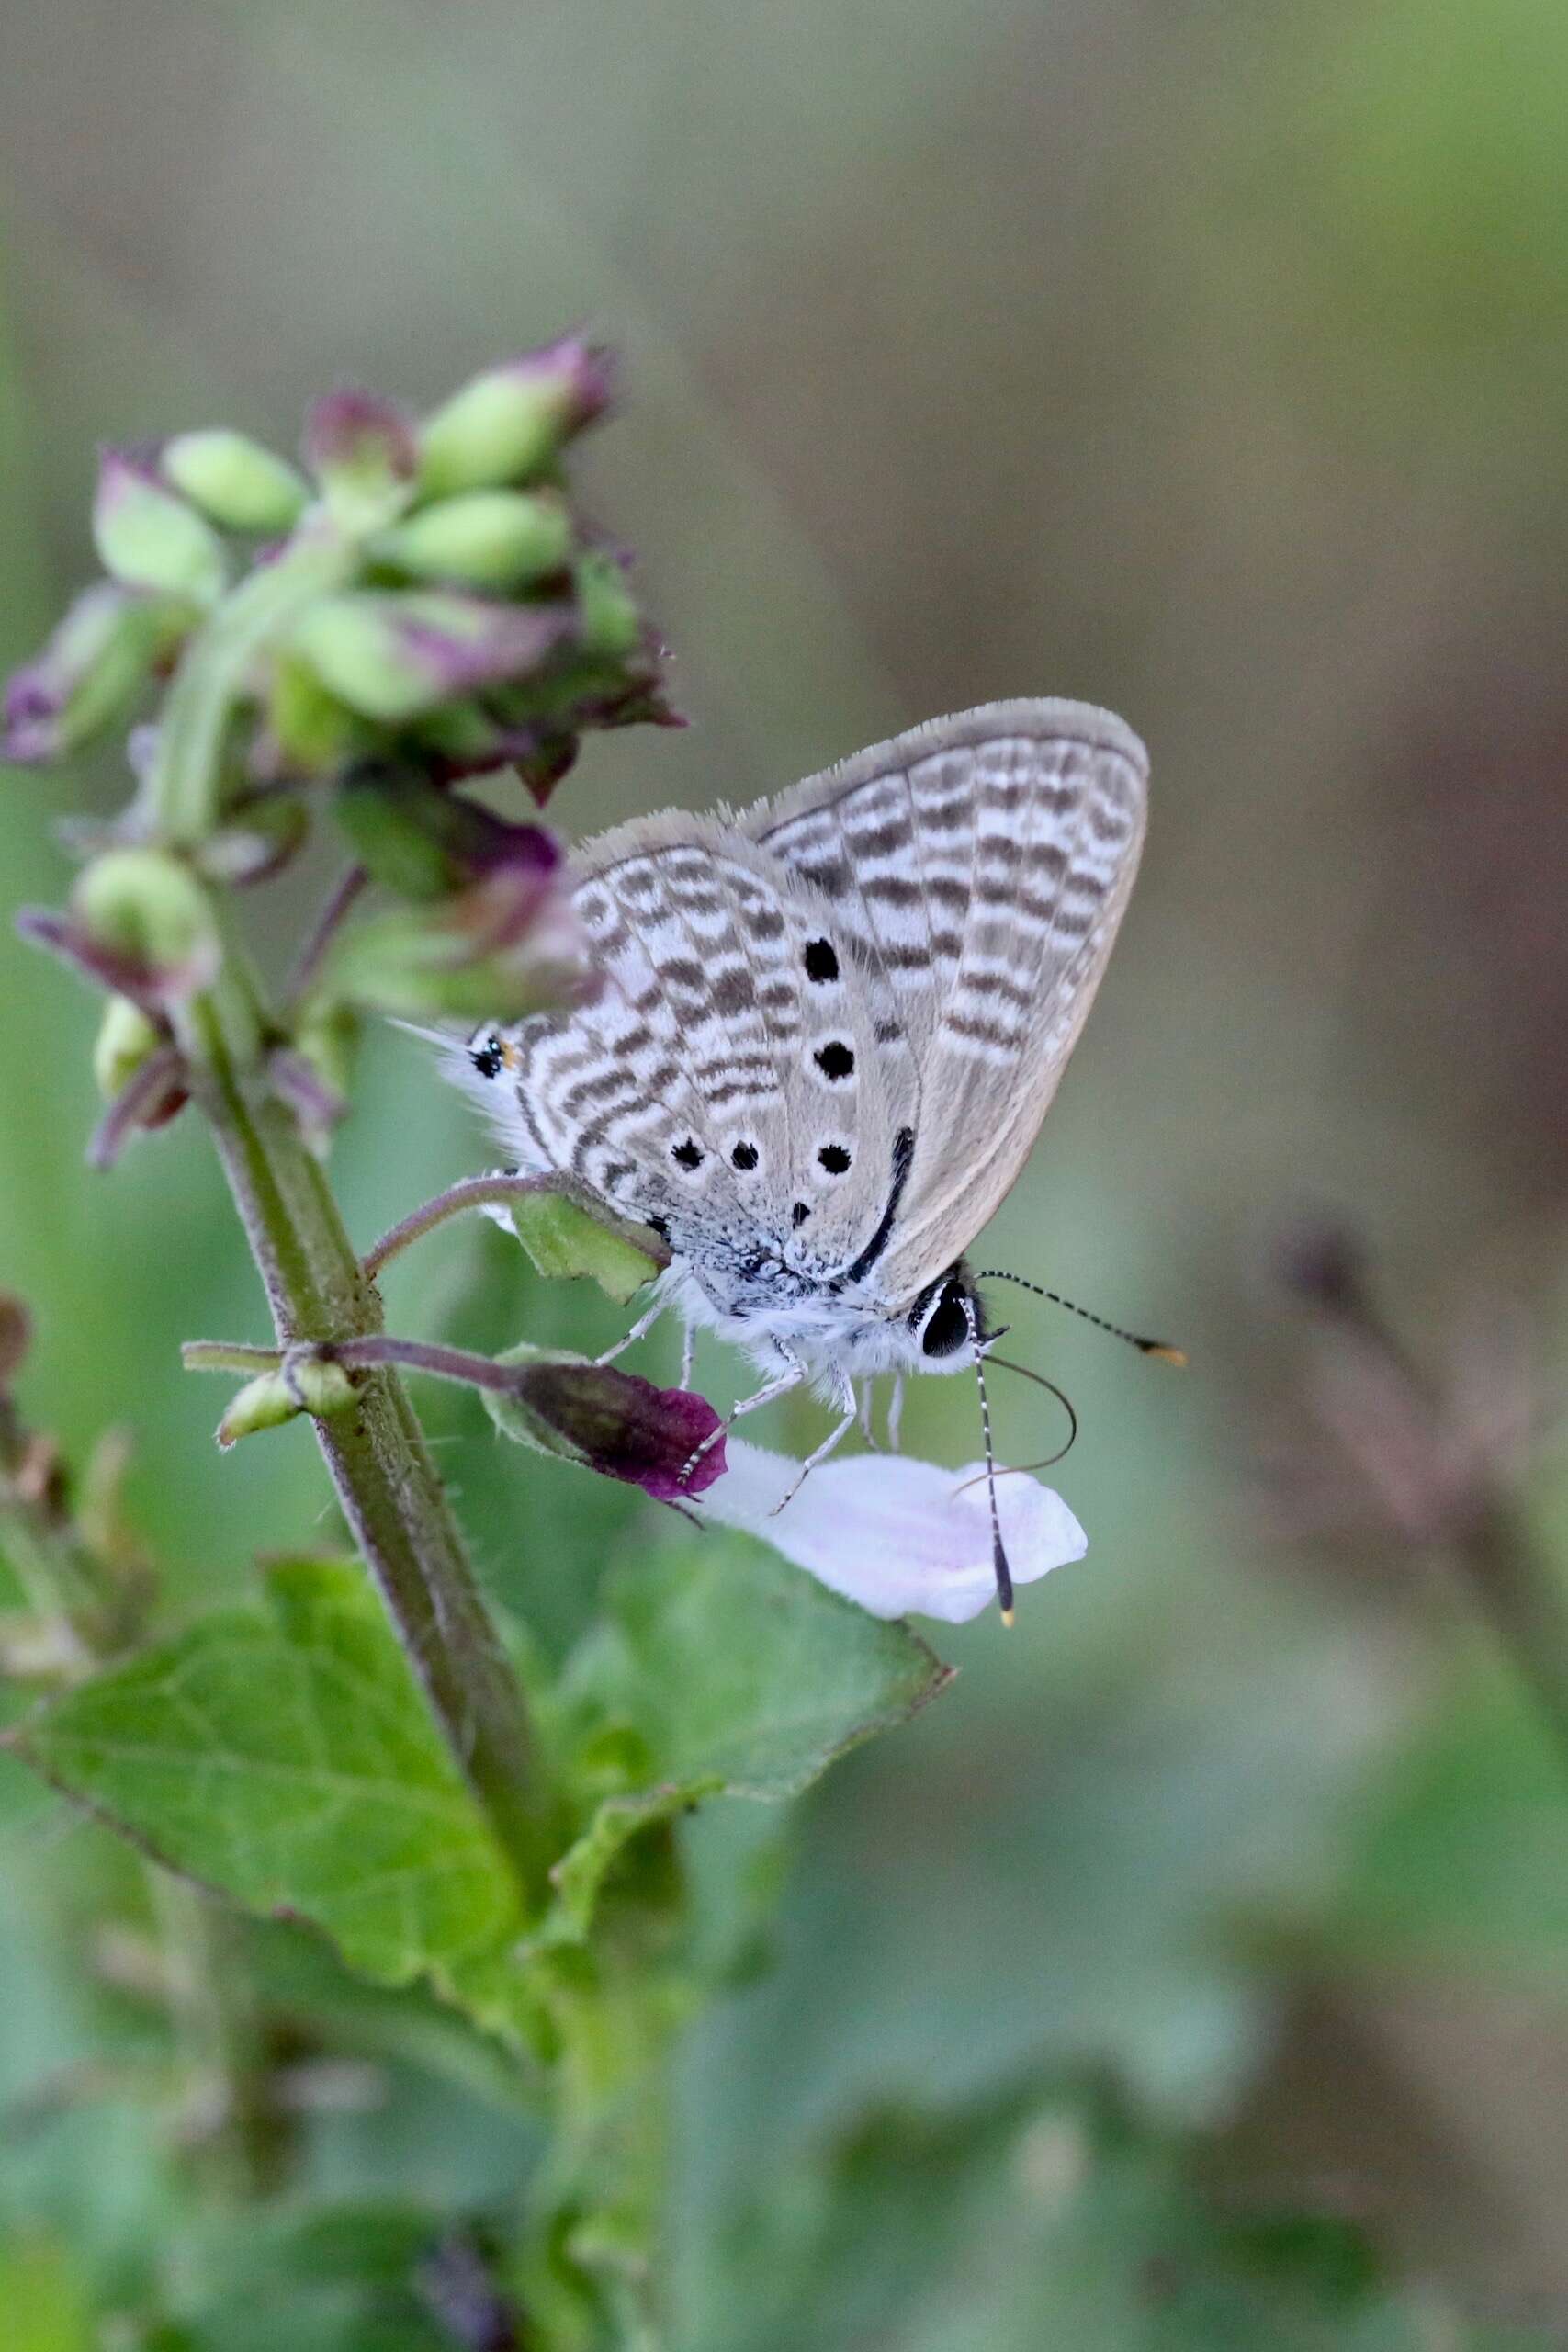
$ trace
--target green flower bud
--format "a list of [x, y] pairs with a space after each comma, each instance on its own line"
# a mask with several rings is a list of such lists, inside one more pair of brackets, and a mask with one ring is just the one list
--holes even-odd
[[273, 660], [268, 684], [261, 772], [282, 776], [312, 778], [335, 775], [370, 745], [371, 734], [364, 720], [330, 692], [313, 668], [299, 654], [285, 647]]
[[442, 498], [459, 492], [528, 481], [547, 466], [568, 438], [603, 412], [610, 394], [607, 356], [574, 335], [474, 378], [424, 421], [420, 432], [421, 497]]
[[573, 626], [566, 609], [506, 605], [463, 595], [431, 592], [352, 593], [321, 598], [301, 616], [291, 642], [333, 695], [368, 718], [399, 723], [490, 684], [526, 675], [543, 662]]
[[148, 1014], [128, 998], [116, 995], [109, 998], [93, 1048], [93, 1071], [100, 1092], [106, 1100], [113, 1101], [133, 1076], [164, 1044], [166, 1039]]
[[303, 843], [309, 829], [309, 814], [300, 797], [283, 791], [251, 792], [231, 808], [222, 828], [199, 845], [193, 854], [203, 878], [234, 887], [243, 887], [268, 878], [288, 863]]
[[370, 549], [374, 557], [417, 579], [448, 582], [485, 589], [514, 589], [535, 583], [563, 568], [571, 546], [571, 520], [564, 501], [553, 492], [526, 493], [491, 489], [447, 498], [424, 507], [381, 536]]
[[295, 1049], [319, 1078], [323, 1086], [339, 1098], [348, 1097], [362, 1024], [355, 1009], [339, 1001], [314, 999], [295, 1026]]
[[187, 866], [167, 853], [150, 849], [116, 849], [100, 855], [83, 870], [73, 894], [73, 912], [89, 942], [146, 972], [153, 987], [164, 991], [184, 993], [206, 984], [217, 968], [220, 950], [216, 928], [206, 892]]
[[638, 650], [642, 641], [643, 625], [623, 566], [615, 557], [601, 550], [589, 550], [580, 558], [574, 573], [579, 612], [577, 644], [583, 657], [611, 662], [622, 662]]
[[282, 536], [294, 526], [310, 497], [309, 485], [293, 466], [245, 435], [223, 427], [183, 433], [164, 444], [158, 462], [162, 476], [215, 525], [239, 532]]
[[163, 483], [147, 462], [127, 452], [107, 450], [102, 459], [93, 514], [94, 540], [107, 572], [127, 586], [188, 597], [203, 606], [215, 603], [228, 582], [223, 543], [209, 523], [189, 504]]
[[282, 1425], [306, 1412], [323, 1418], [353, 1408], [356, 1393], [348, 1374], [336, 1363], [303, 1358], [288, 1367], [262, 1374], [241, 1389], [231, 1400], [217, 1429], [218, 1445], [226, 1450], [243, 1437]]
[[537, 1010], [581, 1001], [599, 985], [583, 934], [557, 870], [558, 853], [536, 828], [502, 828], [514, 836], [493, 864], [457, 894], [426, 906], [397, 910], [353, 926], [338, 935], [321, 979], [324, 992], [407, 1018], [509, 1021]]
[[65, 755], [125, 715], [158, 661], [175, 648], [197, 614], [189, 603], [143, 595], [112, 582], [100, 582], [75, 600], [37, 659], [14, 673], [6, 685], [0, 757], [23, 764], [40, 764]]

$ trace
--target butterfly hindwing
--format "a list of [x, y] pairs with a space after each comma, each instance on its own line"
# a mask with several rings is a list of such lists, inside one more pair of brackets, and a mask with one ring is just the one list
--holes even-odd
[[914, 1065], [908, 1098], [919, 1107], [914, 1155], [896, 1227], [875, 1275], [890, 1302], [913, 1295], [965, 1249], [1010, 1188], [1031, 1147], [1097, 989], [1134, 876], [1144, 831], [1147, 762], [1139, 740], [1114, 716], [1089, 706], [1044, 700], [997, 704], [921, 727], [803, 783], [746, 818], [746, 831], [821, 895], [874, 974], [877, 1008], [900, 1024]]

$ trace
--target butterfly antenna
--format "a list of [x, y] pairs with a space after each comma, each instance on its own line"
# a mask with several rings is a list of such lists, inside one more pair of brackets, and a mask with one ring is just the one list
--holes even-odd
[[1013, 1589], [1010, 1571], [1001, 1534], [996, 1487], [995, 1458], [977, 1310], [973, 1293], [965, 1291], [961, 1295], [969, 1341], [973, 1351], [979, 1395], [991, 1529], [993, 1539], [993, 1563], [1002, 1623], [1010, 1628], [1014, 1622]]
[[975, 1278], [979, 1282], [1003, 1280], [1025, 1288], [1051, 1303], [1066, 1309], [1107, 1333], [1131, 1344], [1141, 1352], [1179, 1367], [1186, 1367], [1188, 1360], [1185, 1351], [1160, 1340], [1143, 1336], [1114, 1324], [1043, 1285], [1005, 1270], [993, 1269], [983, 1272]]
[[[1069, 1427], [1066, 1441], [1052, 1456], [1027, 1465], [1010, 1465], [996, 1473], [998, 1478], [1012, 1476], [1025, 1476], [1054, 1467], [1072, 1450], [1079, 1432], [1078, 1417], [1069, 1396], [1047, 1377], [1010, 1359], [1001, 1358], [993, 1346], [987, 1350], [987, 1361], [993, 1365], [1018, 1374], [1046, 1389], [1060, 1403], [1067, 1416]], [[957, 1491], [965, 1491], [967, 1487], [980, 1482], [977, 1476]]]

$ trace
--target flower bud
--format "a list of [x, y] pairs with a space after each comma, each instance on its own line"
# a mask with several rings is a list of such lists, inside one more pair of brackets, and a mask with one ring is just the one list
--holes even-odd
[[570, 631], [573, 619], [565, 607], [514, 607], [473, 597], [434, 592], [355, 593], [321, 598], [308, 608], [296, 628], [292, 643], [334, 695], [367, 718], [389, 723], [403, 721], [493, 682], [521, 678], [538, 667]]
[[215, 525], [237, 532], [282, 536], [294, 526], [309, 499], [309, 484], [293, 466], [245, 435], [223, 427], [186, 432], [165, 442], [159, 455], [159, 470], [164, 479]]
[[563, 569], [571, 548], [571, 521], [566, 503], [557, 493], [481, 490], [442, 500], [423, 508], [385, 533], [373, 545], [374, 557], [417, 579], [447, 582], [484, 589], [515, 589], [536, 582]]
[[575, 334], [475, 377], [425, 420], [420, 433], [422, 497], [437, 499], [459, 492], [527, 481], [546, 468], [567, 440], [602, 413], [609, 399], [609, 357]]
[[245, 887], [271, 877], [290, 861], [304, 842], [309, 828], [309, 815], [299, 796], [280, 790], [249, 792], [232, 808], [222, 828], [199, 845], [193, 856], [203, 878], [232, 887]]
[[561, 853], [552, 837], [536, 826], [510, 824], [481, 805], [436, 788], [413, 770], [369, 763], [354, 772], [337, 796], [335, 810], [360, 859], [376, 880], [403, 898], [423, 900], [448, 898], [504, 867], [536, 883], [539, 895], [560, 864]]
[[575, 573], [579, 616], [576, 643], [582, 655], [603, 661], [624, 662], [639, 649], [644, 627], [622, 562], [602, 549], [591, 549], [580, 556]]
[[37, 659], [14, 673], [6, 685], [0, 757], [22, 764], [42, 763], [63, 756], [123, 716], [146, 681], [157, 661], [177, 644], [194, 613], [191, 606], [141, 594], [114, 582], [101, 581], [75, 600]]
[[128, 998], [115, 994], [108, 1000], [93, 1048], [93, 1070], [100, 1093], [107, 1100], [113, 1101], [140, 1069], [166, 1044], [166, 1038], [150, 1016]]
[[[701, 1495], [721, 1476], [726, 1465], [720, 1419], [707, 1400], [690, 1391], [659, 1388], [640, 1378], [574, 1355], [547, 1352], [525, 1344], [505, 1352], [498, 1361], [515, 1369], [514, 1385], [505, 1394], [485, 1391], [485, 1402], [498, 1429], [516, 1441], [639, 1487], [656, 1499], [670, 1501]], [[693, 1458], [705, 1444], [707, 1449], [693, 1466]]]
[[557, 882], [544, 876], [525, 859], [498, 866], [460, 894], [428, 905], [397, 910], [350, 927], [335, 942], [321, 983], [327, 993], [410, 1019], [516, 1020], [532, 1012], [586, 1001], [601, 984], [570, 899]]
[[237, 1392], [220, 1420], [216, 1433], [219, 1445], [226, 1450], [243, 1437], [286, 1423], [305, 1412], [323, 1418], [353, 1408], [356, 1393], [348, 1374], [335, 1362], [302, 1357], [284, 1367], [260, 1374]]
[[116, 849], [100, 855], [83, 870], [73, 893], [72, 910], [88, 942], [145, 975], [149, 993], [181, 996], [207, 984], [218, 967], [220, 951], [215, 924], [206, 893], [187, 866], [168, 853], [149, 849]]
[[299, 653], [283, 647], [271, 662], [263, 729], [251, 752], [252, 773], [271, 779], [329, 776], [343, 770], [357, 750], [367, 749], [372, 737], [365, 720], [327, 690], [319, 675]]
[[226, 585], [227, 567], [222, 542], [210, 525], [184, 500], [162, 482], [150, 464], [130, 452], [109, 449], [102, 458], [93, 514], [94, 540], [107, 572], [127, 586], [188, 597], [203, 606], [215, 603]]
[[394, 520], [412, 498], [419, 456], [412, 421], [399, 403], [367, 390], [347, 387], [318, 399], [308, 413], [304, 439], [305, 461], [320, 483], [329, 507], [355, 528]]
[[294, 1050], [313, 1071], [322, 1086], [334, 1097], [347, 1100], [361, 1029], [360, 1018], [353, 1008], [343, 1003], [312, 997], [295, 1026]]

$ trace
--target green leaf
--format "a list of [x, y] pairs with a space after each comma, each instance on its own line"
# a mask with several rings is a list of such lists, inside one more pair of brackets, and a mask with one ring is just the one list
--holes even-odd
[[1272, 2207], [1237, 2215], [1206, 2198], [1189, 2177], [1180, 2147], [1137, 2139], [1079, 2099], [1030, 2086], [947, 2114], [881, 2109], [804, 2164], [759, 2208], [734, 2225], [710, 2309], [682, 2335], [695, 2352], [859, 2351], [873, 2342], [886, 2352], [1039, 2352], [1039, 2346], [1113, 2346], [1123, 2352], [1430, 2352], [1431, 2346], [1480, 2346], [1451, 2312], [1393, 2287], [1360, 2229], [1337, 2215]]
[[512, 1225], [538, 1273], [547, 1277], [589, 1276], [619, 1305], [626, 1305], [637, 1292], [656, 1277], [667, 1260], [658, 1253], [658, 1241], [646, 1228], [597, 1216], [559, 1193], [542, 1193], [517, 1200], [511, 1208]]
[[1337, 1954], [1359, 1963], [1483, 1977], [1558, 1993], [1568, 1980], [1568, 1884], [1562, 1860], [1568, 1845], [1568, 1783], [1560, 1757], [1525, 1693], [1501, 1670], [1447, 1698], [1359, 1806], [1358, 1845], [1334, 1908], [1321, 1930]]
[[[216, 2283], [187, 2315], [191, 2340], [203, 2352], [450, 2352], [455, 2338], [439, 2322], [442, 2268], [452, 2264], [456, 2245], [448, 2221], [418, 2206], [388, 2200], [247, 2214], [242, 2223], [225, 2228], [207, 2249], [206, 2273]], [[496, 2315], [506, 2311], [502, 2297], [476, 2250], [468, 2254], [459, 2276], [472, 2301], [493, 2296]]]
[[53, 1783], [93, 1808], [164, 1861], [261, 1914], [301, 1917], [330, 1935], [350, 1966], [379, 1984], [400, 1985], [422, 1974], [504, 2023], [503, 1956], [521, 1928], [520, 1895], [510, 1868], [439, 1738], [377, 1599], [357, 1569], [337, 1562], [291, 1560], [270, 1570], [266, 1607], [215, 1611], [173, 1641], [73, 1690], [38, 1711], [12, 1736], [18, 1751]]
[[7, 2352], [92, 2352], [96, 2337], [85, 2289], [68, 2248], [43, 2231], [28, 2231], [0, 2239], [0, 2313], [4, 2313], [4, 2338]]
[[550, 1871], [557, 1897], [532, 1943], [535, 1947], [586, 1941], [606, 1878], [629, 1844], [648, 1831], [671, 1821], [708, 1796], [721, 1792], [724, 1783], [715, 1776], [665, 1784], [635, 1795], [609, 1797], [599, 1804], [586, 1829]]
[[716, 1532], [625, 1566], [610, 1582], [606, 1616], [570, 1660], [564, 1687], [570, 1724], [578, 1731], [580, 1765], [609, 1726], [621, 1725], [639, 1736], [652, 1781], [678, 1783], [709, 1778], [732, 1794], [779, 1800], [805, 1787], [846, 1748], [909, 1717], [948, 1683], [952, 1673], [908, 1626], [874, 1620], [754, 1540]]

